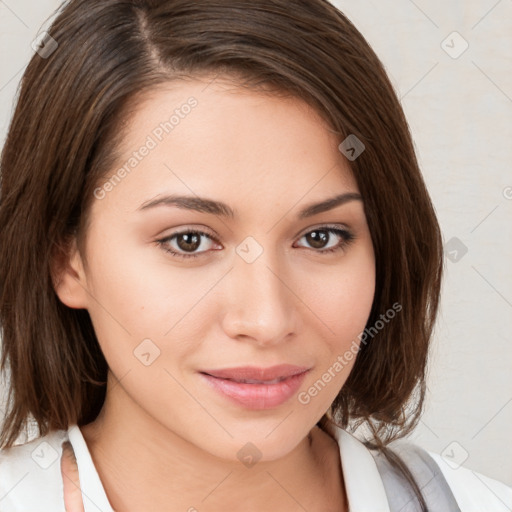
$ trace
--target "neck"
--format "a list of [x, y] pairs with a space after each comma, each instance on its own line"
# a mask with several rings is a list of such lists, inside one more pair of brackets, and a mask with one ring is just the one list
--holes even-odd
[[176, 510], [191, 511], [206, 509], [210, 511], [262, 511], [270, 508], [284, 511], [307, 510], [327, 510], [323, 501], [326, 495], [334, 506], [328, 510], [345, 510], [346, 499], [344, 494], [338, 448], [335, 441], [316, 426], [291, 452], [276, 460], [258, 462], [248, 468], [238, 461], [222, 459], [202, 450], [149, 416], [126, 393], [120, 384], [108, 390], [103, 410], [95, 421], [81, 428], [84, 437], [110, 502], [116, 512], [143, 510], [150, 504], [153, 510], [166, 511]]

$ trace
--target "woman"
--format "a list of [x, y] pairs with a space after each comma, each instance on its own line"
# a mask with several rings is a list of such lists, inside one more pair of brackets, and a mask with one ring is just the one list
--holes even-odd
[[[438, 307], [443, 261], [439, 226], [417, 162], [404, 114], [380, 61], [356, 28], [327, 1], [237, 0], [73, 0], [65, 5], [28, 67], [3, 153], [0, 213], [0, 321], [3, 337], [2, 368], [10, 371], [10, 404], [0, 436], [0, 503], [5, 511], [36, 510], [280, 511], [441, 510], [505, 510], [512, 502], [511, 489], [492, 480], [493, 491], [476, 491], [470, 470], [450, 471], [439, 458], [397, 440], [413, 430], [421, 413], [429, 342]], [[39, 439], [13, 446], [31, 418], [39, 428]], [[365, 445], [348, 432], [363, 424], [371, 434]]]

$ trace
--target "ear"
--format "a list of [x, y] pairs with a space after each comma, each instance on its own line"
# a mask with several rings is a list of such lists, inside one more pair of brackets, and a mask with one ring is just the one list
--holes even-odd
[[60, 245], [56, 246], [52, 257], [51, 268], [51, 272], [53, 287], [55, 291], [62, 303], [71, 308], [80, 309], [87, 309], [89, 302], [89, 294], [87, 290], [87, 283], [81, 256], [77, 247], [76, 239], [74, 236], [71, 241], [64, 246]]

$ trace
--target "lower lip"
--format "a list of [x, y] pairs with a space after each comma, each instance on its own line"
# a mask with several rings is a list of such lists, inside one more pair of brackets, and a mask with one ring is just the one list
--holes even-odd
[[305, 378], [307, 371], [290, 377], [274, 384], [256, 384], [240, 383], [226, 379], [218, 378], [205, 374], [201, 374], [212, 387], [236, 403], [250, 409], [260, 410], [274, 408], [280, 406], [288, 400], [297, 392]]

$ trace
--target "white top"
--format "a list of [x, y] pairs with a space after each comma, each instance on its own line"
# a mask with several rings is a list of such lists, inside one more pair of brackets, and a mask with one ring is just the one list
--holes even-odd
[[[59, 430], [24, 444], [0, 451], [0, 512], [66, 512], [63, 495], [63, 485], [60, 464], [63, 442], [69, 440], [75, 451], [85, 512], [113, 512], [85, 441], [78, 426], [73, 424], [67, 431]], [[390, 512], [382, 480], [371, 452], [357, 438], [336, 426], [334, 432], [339, 448], [350, 512]], [[440, 467], [462, 512], [512, 512], [512, 489], [504, 484], [463, 467], [454, 468], [440, 456], [429, 452]]]

